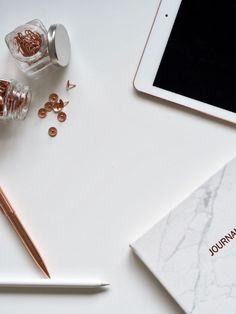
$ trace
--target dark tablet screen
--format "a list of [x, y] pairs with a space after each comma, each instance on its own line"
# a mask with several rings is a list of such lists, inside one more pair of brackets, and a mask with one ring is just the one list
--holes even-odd
[[179, 10], [155, 79], [153, 85], [169, 91], [174, 92], [236, 113], [236, 0], [182, 0]]

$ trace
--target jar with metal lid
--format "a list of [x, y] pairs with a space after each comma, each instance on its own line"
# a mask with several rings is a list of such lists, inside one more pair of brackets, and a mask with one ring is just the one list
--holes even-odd
[[70, 40], [66, 28], [61, 24], [55, 24], [51, 25], [48, 31], [40, 20], [36, 19], [18, 27], [10, 33], [6, 35], [5, 40], [7, 45], [19, 68], [26, 74], [30, 76], [52, 65], [56, 65], [62, 67], [69, 65], [70, 55]]
[[28, 111], [31, 100], [32, 93], [29, 87], [22, 84], [17, 81], [12, 79], [10, 80], [0, 79], [0, 120], [22, 120], [25, 118]]

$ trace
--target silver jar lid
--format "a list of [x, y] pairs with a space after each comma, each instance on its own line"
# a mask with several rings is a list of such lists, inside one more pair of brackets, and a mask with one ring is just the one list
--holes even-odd
[[69, 64], [71, 49], [70, 45], [70, 41], [68, 33], [65, 27], [61, 24], [54, 24], [52, 25], [51, 25], [48, 31], [48, 47], [49, 55], [53, 64], [63, 67], [67, 66]]

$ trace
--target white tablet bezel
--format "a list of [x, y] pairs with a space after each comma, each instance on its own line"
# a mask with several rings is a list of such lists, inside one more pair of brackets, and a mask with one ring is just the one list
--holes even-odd
[[153, 83], [163, 55], [176, 17], [182, 0], [161, 0], [153, 25], [145, 46], [144, 51], [137, 70], [134, 80], [134, 86], [138, 91], [153, 95], [179, 104], [183, 106], [188, 107], [218, 118], [234, 123], [236, 123], [236, 114], [230, 111], [216, 107], [212, 105], [172, 92], [153, 86]]

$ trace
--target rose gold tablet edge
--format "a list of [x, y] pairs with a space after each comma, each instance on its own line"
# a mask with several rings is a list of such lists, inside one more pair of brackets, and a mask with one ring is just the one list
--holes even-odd
[[152, 31], [153, 29], [153, 27], [155, 23], [158, 12], [162, 2], [162, 0], [160, 0], [155, 16], [153, 21], [146, 41], [140, 58], [135, 74], [133, 81], [133, 86], [136, 90], [140, 91], [141, 90], [137, 89], [134, 83], [136, 78], [139, 67], [141, 62], [147, 45]]

